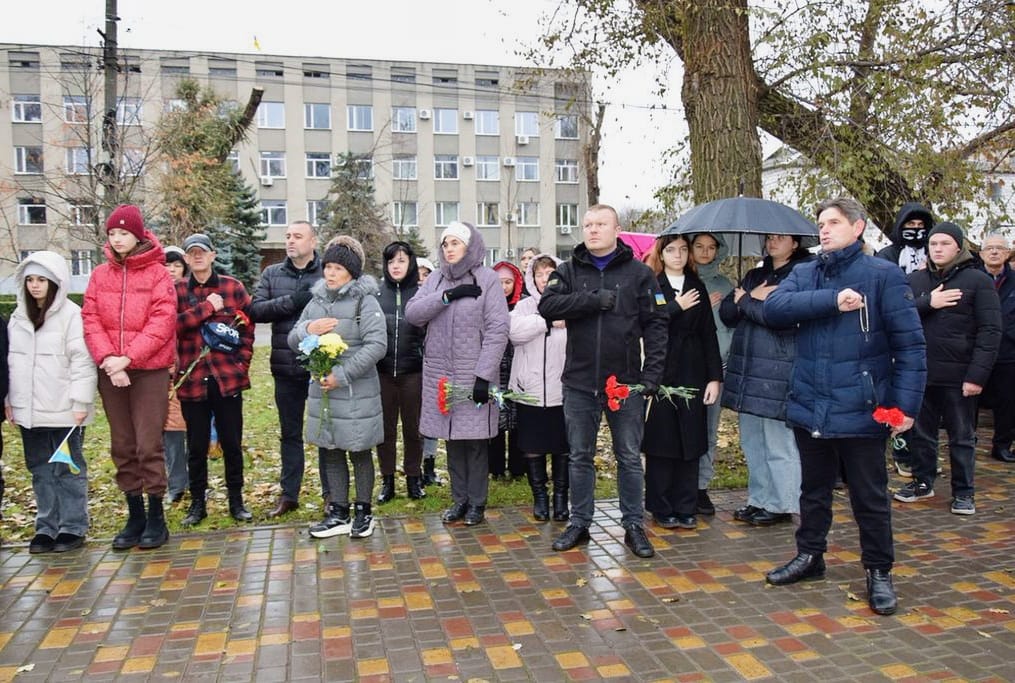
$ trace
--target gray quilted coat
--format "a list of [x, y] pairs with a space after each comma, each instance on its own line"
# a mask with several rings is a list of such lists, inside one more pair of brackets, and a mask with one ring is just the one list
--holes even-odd
[[[414, 325], [427, 327], [423, 366], [423, 388], [420, 430], [423, 435], [447, 440], [484, 439], [497, 435], [499, 410], [493, 401], [477, 408], [470, 400], [453, 404], [448, 415], [441, 414], [437, 402], [437, 387], [441, 376], [470, 393], [477, 377], [485, 379], [493, 386], [499, 384], [500, 362], [508, 340], [509, 313], [498, 277], [493, 270], [483, 265], [485, 246], [481, 236], [472, 225], [467, 224], [472, 234], [464, 259], [450, 265], [439, 248], [440, 264], [406, 306], [406, 320]], [[458, 285], [475, 283], [482, 288], [480, 297], [457, 299], [446, 305], [442, 300], [443, 292]]]
[[312, 320], [327, 317], [337, 318], [339, 322], [335, 330], [349, 346], [332, 371], [340, 386], [327, 392], [330, 417], [322, 427], [321, 420], [323, 391], [318, 382], [310, 382], [304, 440], [321, 448], [360, 451], [371, 449], [384, 440], [381, 397], [376, 364], [386, 354], [387, 344], [385, 318], [376, 297], [378, 285], [370, 275], [364, 275], [336, 290], [328, 290], [324, 280], [317, 281], [310, 290], [313, 296], [288, 336], [289, 347], [298, 352], [299, 342], [309, 335], [307, 328]]

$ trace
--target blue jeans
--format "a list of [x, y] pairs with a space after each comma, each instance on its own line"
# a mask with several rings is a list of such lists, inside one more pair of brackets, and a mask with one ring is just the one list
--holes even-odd
[[800, 457], [792, 429], [780, 420], [762, 417], [740, 412], [739, 417], [740, 441], [748, 465], [748, 504], [776, 513], [799, 513], [801, 474]]
[[569, 443], [571, 450], [569, 462], [572, 525], [587, 528], [591, 525], [594, 512], [595, 468], [594, 460], [596, 441], [604, 409], [610, 430], [614, 453], [617, 463], [617, 484], [623, 527], [643, 526], [644, 479], [640, 451], [644, 428], [644, 398], [639, 394], [632, 394], [617, 411], [606, 410], [606, 395], [578, 390], [565, 386], [563, 392], [564, 413]]
[[978, 396], [963, 397], [961, 387], [939, 386], [926, 386], [920, 412], [915, 421], [914, 427], [906, 436], [912, 457], [913, 478], [933, 488], [937, 474], [938, 426], [943, 426], [948, 435], [951, 472], [951, 487], [953, 496], [972, 496], [974, 492], [975, 444], [975, 425], [978, 402]]
[[84, 537], [89, 525], [87, 502], [87, 463], [82, 453], [83, 427], [75, 430], [68, 441], [71, 457], [81, 470], [79, 474], [72, 474], [67, 464], [47, 462], [69, 431], [69, 427], [21, 429], [26, 467], [31, 472], [33, 492], [36, 500], [37, 510], [35, 532], [55, 539], [61, 532]]
[[168, 481], [167, 492], [171, 495], [179, 494], [187, 490], [189, 481], [188, 476], [187, 464], [186, 431], [163, 431], [163, 443], [165, 454], [165, 459]]
[[279, 421], [280, 433], [281, 471], [280, 478], [281, 498], [298, 503], [305, 469], [305, 454], [303, 438], [304, 412], [309, 386], [309, 379], [305, 377], [290, 377], [274, 376], [274, 395]]

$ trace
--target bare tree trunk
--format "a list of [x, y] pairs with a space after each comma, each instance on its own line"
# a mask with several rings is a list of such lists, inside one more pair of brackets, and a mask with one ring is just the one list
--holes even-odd
[[117, 32], [117, 0], [105, 0], [105, 30], [103, 34], [104, 106], [102, 120], [102, 147], [106, 157], [99, 169], [99, 179], [104, 188], [104, 204], [110, 209], [119, 203], [120, 189], [120, 143], [117, 133], [118, 76], [119, 72], [117, 56], [118, 43]]
[[600, 190], [599, 177], [599, 156], [601, 145], [601, 130], [605, 115], [606, 105], [600, 102], [597, 106], [595, 117], [591, 122], [591, 129], [588, 142], [583, 149], [583, 159], [587, 185], [588, 205], [592, 206], [599, 203]]

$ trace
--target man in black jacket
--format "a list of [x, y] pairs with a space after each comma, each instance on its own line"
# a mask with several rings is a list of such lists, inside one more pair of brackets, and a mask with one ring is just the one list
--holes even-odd
[[977, 268], [970, 252], [963, 247], [964, 239], [961, 227], [944, 221], [930, 231], [928, 246], [928, 268], [912, 273], [910, 281], [927, 340], [927, 382], [921, 409], [908, 438], [913, 461], [913, 480], [895, 493], [895, 500], [908, 503], [933, 497], [937, 468], [938, 429], [942, 422], [948, 434], [952, 493], [951, 513], [962, 515], [974, 515], [975, 423], [978, 399], [991, 374], [1001, 337], [999, 299], [990, 278]]
[[[604, 391], [607, 377], [614, 375], [620, 384], [642, 384], [644, 396], [655, 396], [661, 379], [668, 335], [668, 321], [664, 299], [652, 270], [634, 258], [631, 248], [617, 240], [621, 229], [616, 210], [606, 205], [590, 206], [583, 219], [583, 243], [575, 247], [572, 258], [551, 275], [537, 308], [546, 321], [566, 320], [568, 335], [563, 375], [564, 411], [570, 448], [571, 522], [553, 544], [554, 551], [566, 551], [588, 540], [594, 509], [595, 463], [596, 438], [607, 399]], [[644, 425], [644, 397], [634, 392], [615, 410], [611, 408], [606, 414], [617, 462], [617, 481], [626, 545], [639, 557], [652, 557], [655, 552], [645, 533], [643, 524], [644, 484], [640, 451]]]
[[985, 272], [991, 277], [1000, 300], [1002, 323], [1002, 336], [996, 362], [983, 395], [984, 404], [992, 408], [994, 419], [994, 429], [991, 454], [993, 458], [1008, 463], [1015, 463], [1015, 455], [1012, 451], [1012, 444], [1015, 437], [1015, 276], [1009, 263], [1010, 245], [1008, 238], [1000, 233], [990, 233], [984, 239], [980, 251]]
[[297, 354], [290, 349], [287, 340], [288, 334], [311, 298], [310, 287], [322, 278], [322, 266], [316, 250], [317, 238], [314, 227], [308, 221], [295, 221], [286, 228], [285, 239], [287, 256], [284, 261], [265, 268], [254, 291], [249, 315], [255, 323], [270, 322], [272, 326], [270, 366], [275, 385], [274, 395], [280, 424], [281, 462], [281, 495], [276, 506], [268, 515], [275, 518], [297, 509], [305, 465], [303, 434], [304, 413], [309, 383], [309, 372], [297, 361]]

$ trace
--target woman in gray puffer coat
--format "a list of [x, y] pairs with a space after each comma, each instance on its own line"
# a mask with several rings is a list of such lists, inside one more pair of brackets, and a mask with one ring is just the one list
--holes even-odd
[[[346, 533], [356, 539], [371, 535], [375, 526], [370, 503], [374, 484], [374, 472], [371, 449], [383, 441], [382, 405], [376, 364], [386, 353], [387, 339], [385, 318], [377, 300], [377, 283], [371, 276], [362, 274], [364, 256], [361, 244], [351, 237], [341, 236], [329, 243], [322, 260], [324, 277], [311, 288], [312, 297], [288, 337], [288, 344], [297, 352], [300, 342], [309, 336], [336, 332], [349, 345], [327, 377], [311, 383], [308, 396], [305, 440], [319, 447], [330, 499], [324, 519], [310, 528], [310, 534], [319, 539]], [[356, 487], [354, 518], [350, 522], [349, 493], [349, 473], [347, 455], [352, 460]], [[325, 399], [328, 403], [326, 420], [322, 420]]]
[[[453, 222], [441, 233], [440, 268], [430, 276], [406, 306], [405, 317], [410, 324], [427, 327], [423, 371], [423, 400], [420, 430], [424, 436], [446, 439], [453, 505], [441, 516], [445, 524], [462, 520], [467, 526], [483, 522], [488, 489], [488, 440], [498, 432], [498, 408], [491, 400], [490, 387], [499, 381], [500, 364], [508, 339], [509, 317], [505, 298], [496, 272], [482, 265], [486, 247], [479, 232], [468, 223]], [[438, 385], [444, 377], [456, 388], [454, 400], [448, 400], [446, 414], [438, 406]]]

